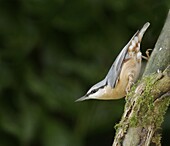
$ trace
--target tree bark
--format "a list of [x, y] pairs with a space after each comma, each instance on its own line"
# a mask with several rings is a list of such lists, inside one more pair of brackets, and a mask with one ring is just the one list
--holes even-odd
[[116, 133], [113, 144], [112, 146], [147, 146], [151, 145], [160, 146], [161, 144], [160, 139], [161, 141], [161, 125], [164, 119], [164, 116], [168, 107], [170, 103], [170, 10], [168, 16], [165, 23], [161, 33], [158, 39], [154, 49], [145, 69], [144, 73], [141, 80], [132, 88], [130, 93], [126, 96], [126, 102], [124, 112], [120, 123], [115, 126], [116, 130]]

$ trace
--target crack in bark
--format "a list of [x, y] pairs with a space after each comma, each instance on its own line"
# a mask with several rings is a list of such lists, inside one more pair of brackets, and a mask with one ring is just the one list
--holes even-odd
[[[169, 13], [161, 33], [158, 39], [150, 58], [148, 62], [141, 80], [136, 88], [132, 90], [129, 94], [126, 99], [126, 103], [124, 113], [121, 119], [120, 124], [118, 124], [116, 132], [115, 139], [112, 146], [146, 146], [151, 145], [160, 146], [161, 144], [160, 142], [161, 138], [160, 133], [161, 125], [163, 121], [166, 111], [170, 103], [170, 59], [169, 61], [170, 55], [170, 15], [170, 9]], [[162, 70], [163, 72], [159, 71]]]
[[[116, 142], [113, 143], [113, 146], [126, 146], [127, 140], [127, 135], [129, 135], [129, 130], [135, 129], [136, 126], [136, 130], [138, 137], [138, 141], [135, 145], [142, 146], [149, 146], [152, 142], [152, 146], [153, 145], [157, 143], [159, 146], [159, 137], [155, 140], [153, 140], [154, 135], [160, 135], [155, 132], [159, 129], [159, 125], [153, 123], [160, 117], [155, 116], [159, 113], [159, 110], [157, 110], [157, 104], [161, 102], [165, 103], [164, 99], [170, 96], [170, 91], [167, 91], [168, 87], [170, 90], [170, 85], [168, 84], [168, 80], [170, 80], [170, 76], [168, 79], [168, 74], [165, 72], [164, 76], [162, 73], [151, 75], [154, 77], [151, 81], [151, 83], [152, 87], [150, 88], [147, 87], [147, 81], [143, 80], [141, 84], [138, 85], [137, 90], [140, 90], [140, 92], [135, 92], [131, 95], [130, 99], [127, 100], [127, 102], [131, 102], [125, 106], [125, 110], [121, 121], [119, 126], [117, 136], [116, 134], [115, 140]], [[149, 109], [149, 104], [146, 110], [146, 117], [147, 118], [148, 118], [147, 114], [153, 114], [151, 119], [147, 119], [144, 117], [141, 117], [141, 111], [146, 104], [141, 102], [144, 100], [145, 101], [147, 97], [145, 96], [149, 94], [150, 97], [152, 94], [157, 95], [149, 102], [153, 102], [150, 104], [154, 107], [150, 108]], [[160, 92], [160, 91], [155, 89], [161, 86], [161, 88], [164, 83], [164, 86], [167, 86], [165, 91], [164, 92]], [[136, 121], [135, 125], [131, 125], [131, 121], [134, 116], [137, 121]], [[147, 90], [149, 90], [147, 94], [145, 92], [146, 88], [148, 88]], [[168, 70], [164, 70], [168, 72], [170, 69], [170, 67], [168, 66], [169, 70]], [[142, 123], [145, 122], [145, 120], [146, 120], [146, 124]], [[134, 133], [132, 131], [133, 135], [134, 137]], [[133, 141], [130, 142], [133, 143]], [[142, 118], [141, 120], [140, 117]], [[127, 145], [130, 146], [132, 145]]]

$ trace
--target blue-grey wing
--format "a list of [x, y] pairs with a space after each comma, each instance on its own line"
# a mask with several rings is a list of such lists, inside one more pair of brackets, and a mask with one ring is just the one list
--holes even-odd
[[113, 88], [115, 87], [116, 83], [119, 78], [120, 73], [122, 68], [123, 62], [125, 58], [129, 58], [129, 56], [127, 54], [128, 49], [132, 40], [133, 40], [135, 36], [138, 36], [139, 42], [141, 42], [143, 36], [148, 27], [149, 27], [150, 23], [148, 22], [146, 23], [145, 23], [141, 30], [136, 32], [131, 39], [127, 44], [122, 50], [111, 67], [105, 79], [107, 84], [111, 86]]
[[123, 62], [127, 54], [128, 49], [131, 42], [138, 32], [138, 30], [127, 44], [122, 50], [119, 55], [118, 55], [116, 59], [112, 65], [105, 79], [108, 85], [109, 85], [113, 88], [114, 88], [119, 77], [122, 67]]

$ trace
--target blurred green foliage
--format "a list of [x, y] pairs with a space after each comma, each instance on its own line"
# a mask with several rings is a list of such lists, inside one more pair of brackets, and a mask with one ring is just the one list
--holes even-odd
[[[153, 48], [159, 34], [164, 23], [170, 4], [170, 0], [145, 0], [141, 1], [133, 0], [121, 0], [117, 1], [113, 0], [40, 0], [1, 0], [0, 3], [0, 145], [5, 146], [90, 146], [94, 145], [103, 146], [111, 145], [114, 137], [114, 125], [119, 122], [122, 112], [123, 114], [124, 99], [113, 101], [87, 101], [80, 103], [73, 102], [85, 93], [89, 87], [103, 78], [106, 74], [109, 68], [121, 49], [136, 31], [147, 21], [151, 22], [151, 26], [147, 32], [142, 43], [143, 52], [148, 48]], [[163, 144], [165, 144], [170, 130], [168, 122], [170, 119], [170, 111], [166, 114], [166, 118], [163, 127]]]

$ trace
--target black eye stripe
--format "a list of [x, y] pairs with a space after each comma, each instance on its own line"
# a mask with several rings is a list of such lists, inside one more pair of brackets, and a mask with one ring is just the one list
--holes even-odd
[[90, 92], [91, 93], [86, 94], [86, 96], [90, 96], [88, 95], [96, 93], [99, 89], [95, 89]]
[[99, 89], [95, 89], [93, 90], [89, 93], [93, 93], [92, 94], [97, 92]]
[[106, 83], [107, 84], [96, 89], [94, 89], [89, 93], [84, 96], [90, 96], [88, 95], [92, 94], [96, 93], [99, 89], [102, 89], [108, 84]]

